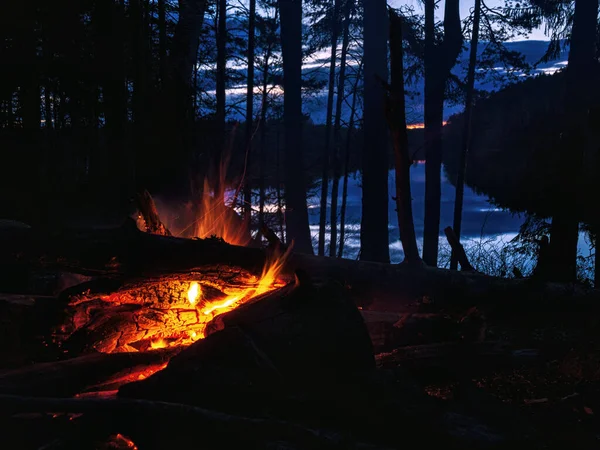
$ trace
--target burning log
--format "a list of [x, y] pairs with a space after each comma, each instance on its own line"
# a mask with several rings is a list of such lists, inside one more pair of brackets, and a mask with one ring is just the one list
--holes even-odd
[[[272, 392], [277, 387], [283, 389], [282, 380], [303, 386], [329, 385], [341, 379], [346, 380], [369, 373], [375, 368], [372, 345], [362, 317], [341, 286], [334, 284], [315, 286], [305, 281], [298, 281], [281, 289], [274, 291], [215, 318], [206, 328], [207, 338], [197, 342], [172, 359], [166, 369], [146, 380], [123, 386], [118, 395], [122, 396], [184, 402], [219, 408], [228, 406], [235, 408], [242, 404], [255, 410], [265, 397], [265, 392]], [[172, 382], [187, 377], [195, 379], [192, 385]], [[247, 402], [240, 402], [240, 398], [247, 398]], [[248, 411], [234, 411], [241, 414]]]
[[144, 351], [148, 349], [189, 344], [205, 336], [205, 328], [215, 315], [228, 311], [282, 285], [277, 276], [286, 255], [282, 255], [265, 266], [260, 278], [242, 269], [228, 266], [206, 267], [184, 274], [174, 274], [151, 278], [113, 279], [97, 279], [66, 291], [61, 296], [66, 306], [64, 317], [60, 325], [55, 331], [55, 336], [64, 349], [76, 354], [99, 351], [107, 353], [130, 351]]

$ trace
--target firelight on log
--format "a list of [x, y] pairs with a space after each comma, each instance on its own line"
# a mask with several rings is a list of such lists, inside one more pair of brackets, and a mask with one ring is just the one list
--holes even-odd
[[79, 351], [95, 351], [103, 353], [138, 352], [187, 346], [205, 337], [206, 328], [216, 316], [223, 314], [251, 301], [255, 298], [283, 286], [285, 282], [279, 275], [289, 254], [289, 249], [284, 253], [275, 252], [266, 262], [259, 276], [237, 267], [199, 267], [197, 271], [135, 282], [131, 286], [123, 287], [114, 292], [96, 294], [87, 292], [71, 297], [66, 322], [57, 330], [56, 341], [60, 343], [67, 341], [72, 342], [85, 336], [85, 348]]
[[191, 284], [187, 294], [188, 298], [189, 301], [191, 305], [195, 305], [198, 299], [201, 294], [201, 290], [200, 286], [197, 281], [196, 283], [195, 281], [191, 283]]

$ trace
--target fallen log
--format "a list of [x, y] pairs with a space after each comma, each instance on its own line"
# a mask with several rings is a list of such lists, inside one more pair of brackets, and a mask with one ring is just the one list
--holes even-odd
[[457, 318], [445, 314], [423, 313], [403, 313], [367, 310], [362, 309], [361, 313], [369, 331], [373, 344], [376, 353], [385, 352], [392, 350], [398, 347], [448, 341], [459, 339], [463, 327], [459, 326]]
[[177, 351], [176, 349], [164, 349], [152, 351], [133, 353], [120, 353], [108, 354], [98, 353], [56, 362], [40, 363], [6, 371], [0, 372], [0, 393], [4, 394], [38, 396], [73, 396], [91, 388], [114, 389], [124, 382], [136, 380], [139, 375], [163, 367]]
[[[415, 265], [395, 265], [318, 257], [293, 252], [284, 267], [283, 274], [291, 278], [296, 269], [301, 269], [315, 278], [331, 278], [348, 287], [352, 298], [359, 305], [369, 309], [419, 312], [428, 309], [454, 308], [458, 310], [475, 305], [499, 305], [508, 309], [521, 308], [554, 308], [559, 311], [567, 305], [570, 310], [600, 309], [600, 291], [577, 285], [546, 283], [528, 279], [504, 279], [471, 272], [460, 272]], [[264, 250], [229, 245], [218, 239], [191, 240], [167, 236], [159, 236], [139, 231], [133, 221], [129, 220], [121, 227], [116, 229], [68, 231], [52, 236], [30, 233], [28, 239], [11, 240], [12, 251], [3, 254], [8, 260], [58, 266], [78, 273], [127, 277], [149, 276], [191, 271], [206, 266], [216, 267], [220, 266], [239, 267], [256, 274], [260, 273], [268, 257]]]
[[2, 345], [0, 349], [0, 369], [8, 369], [28, 364], [38, 359], [47, 360], [54, 358], [54, 349], [48, 338], [50, 334], [51, 326], [56, 324], [57, 317], [56, 313], [58, 302], [56, 297], [35, 295], [24, 295], [0, 293], [0, 341]]
[[386, 368], [399, 366], [408, 369], [447, 369], [453, 372], [468, 374], [508, 365], [521, 365], [526, 362], [535, 363], [541, 361], [541, 353], [535, 349], [512, 349], [506, 342], [492, 341], [474, 343], [452, 342], [400, 347], [390, 352], [377, 354], [376, 359], [378, 367]]
[[[256, 448], [262, 448], [265, 443], [289, 442], [296, 448], [330, 448], [383, 449], [383, 447], [356, 442], [348, 435], [333, 431], [310, 428], [297, 424], [273, 419], [255, 418], [232, 415], [184, 404], [133, 399], [82, 399], [48, 398], [0, 395], [0, 413], [9, 414], [41, 412], [66, 413], [81, 413], [95, 417], [104, 417], [114, 424], [119, 424], [131, 438], [143, 448], [177, 448], [173, 443], [185, 439], [189, 442], [192, 434], [196, 442], [200, 439], [203, 445], [210, 447], [215, 444], [225, 447], [233, 442]], [[157, 435], [164, 439], [171, 438], [162, 444], [152, 441]]]

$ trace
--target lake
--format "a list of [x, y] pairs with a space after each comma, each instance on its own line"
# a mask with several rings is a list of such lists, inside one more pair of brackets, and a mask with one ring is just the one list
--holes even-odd
[[[466, 242], [492, 241], [501, 243], [509, 241], [516, 236], [524, 220], [523, 216], [499, 209], [492, 205], [486, 197], [476, 194], [470, 187], [465, 187], [462, 233], [462, 239]], [[346, 238], [344, 257], [354, 259], [358, 257], [360, 246], [360, 227], [362, 192], [360, 174], [356, 173], [350, 177], [348, 188]], [[425, 163], [419, 162], [411, 167], [411, 185], [413, 200], [413, 208], [418, 245], [422, 246], [424, 215], [425, 181]], [[388, 180], [390, 198], [388, 204], [390, 255], [392, 262], [402, 262], [404, 255], [399, 238], [398, 225], [394, 202], [391, 197], [395, 190], [395, 172], [390, 170]], [[455, 189], [442, 174], [441, 222], [440, 226], [441, 230], [452, 225], [455, 195]], [[318, 235], [320, 207], [318, 197], [310, 197], [309, 202], [309, 219], [316, 251]], [[442, 243], [447, 242], [442, 230], [440, 239]], [[337, 205], [341, 205], [341, 182], [340, 185], [340, 197]]]

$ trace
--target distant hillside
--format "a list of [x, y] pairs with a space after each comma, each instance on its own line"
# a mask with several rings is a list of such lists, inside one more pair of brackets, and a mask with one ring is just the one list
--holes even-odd
[[[528, 63], [534, 64], [540, 60], [544, 54], [548, 45], [548, 41], [532, 40], [505, 43], [508, 50], [521, 52]], [[424, 88], [423, 80], [419, 80], [408, 88], [419, 95], [413, 96], [407, 96], [407, 112], [409, 123], [419, 123], [423, 121], [423, 105], [422, 101]], [[304, 71], [306, 77], [309, 73], [312, 78], [327, 84], [328, 78], [328, 64], [327, 59], [330, 51], [326, 49], [318, 53], [319, 57], [306, 61]], [[305, 113], [309, 114], [314, 123], [324, 123], [325, 117], [327, 92], [323, 90], [305, 101], [304, 108]], [[553, 61], [539, 65], [532, 75], [553, 73], [557, 70], [564, 67], [568, 55], [567, 51], [563, 51], [559, 58]], [[459, 62], [452, 71], [461, 78], [465, 77], [469, 51], [468, 45], [459, 58]], [[229, 91], [228, 102], [233, 105], [237, 103], [245, 93], [245, 86], [242, 82]], [[476, 85], [477, 89], [489, 91], [500, 89], [506, 85], [478, 81]], [[447, 103], [445, 109], [445, 119], [463, 110], [463, 104], [454, 105]], [[243, 120], [243, 110], [232, 109], [230, 118], [236, 120]], [[201, 78], [206, 81], [202, 88], [208, 90], [215, 89], [209, 78]], [[246, 67], [238, 67], [233, 70], [243, 77], [246, 72]], [[495, 68], [496, 75], [504, 75], [504, 68]], [[480, 55], [487, 43], [481, 43], [478, 50]], [[525, 78], [525, 74], [517, 74]]]
[[[475, 190], [488, 196], [497, 204], [515, 211], [535, 212], [544, 216], [551, 216], [556, 198], [564, 188], [565, 179], [561, 171], [560, 159], [561, 153], [570, 151], [560, 142], [560, 134], [565, 128], [563, 110], [564, 84], [565, 80], [564, 71], [553, 75], [544, 75], [509, 86], [477, 104], [473, 116], [473, 141], [468, 160], [466, 183]], [[572, 201], [578, 202], [582, 222], [597, 213], [595, 180], [598, 164], [596, 148], [586, 154], [584, 169], [579, 178], [581, 195]], [[461, 114], [452, 117], [444, 130], [444, 163], [448, 178], [452, 183], [456, 178], [464, 120]]]

